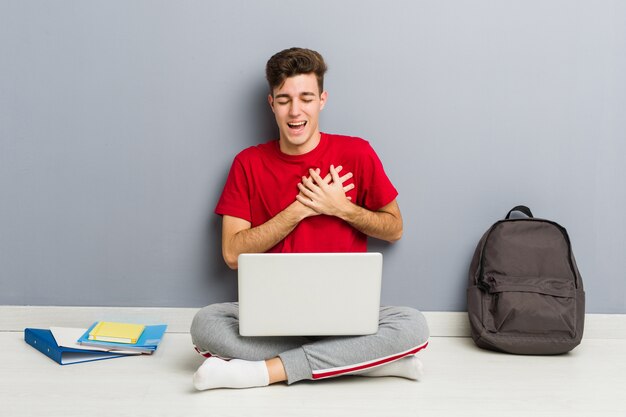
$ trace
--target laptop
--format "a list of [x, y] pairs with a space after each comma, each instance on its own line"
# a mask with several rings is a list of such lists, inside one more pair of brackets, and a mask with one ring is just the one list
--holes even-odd
[[375, 334], [378, 330], [382, 269], [382, 253], [291, 253], [287, 254], [241, 254], [238, 259], [239, 328], [241, 336], [314, 336]]

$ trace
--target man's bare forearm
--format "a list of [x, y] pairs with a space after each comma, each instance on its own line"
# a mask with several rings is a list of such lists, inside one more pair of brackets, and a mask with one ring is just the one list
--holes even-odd
[[371, 211], [353, 204], [351, 208], [340, 215], [341, 218], [355, 228], [368, 236], [383, 240], [390, 242], [394, 242], [398, 240], [402, 237], [403, 227], [403, 221], [395, 200], [391, 204], [378, 211]]
[[296, 201], [274, 217], [263, 224], [255, 227], [241, 230], [231, 235], [227, 234], [223, 234], [223, 255], [226, 262], [231, 269], [237, 269], [237, 257], [243, 253], [264, 253], [273, 247], [286, 237], [297, 225], [297, 224], [313, 212]]

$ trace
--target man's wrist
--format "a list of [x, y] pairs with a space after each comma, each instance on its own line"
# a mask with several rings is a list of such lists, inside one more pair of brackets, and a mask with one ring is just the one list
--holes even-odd
[[348, 200], [347, 200], [345, 204], [339, 209], [335, 216], [349, 223], [355, 222], [359, 216], [359, 212], [362, 208]]
[[284, 213], [287, 217], [287, 221], [295, 225], [299, 223], [306, 218], [316, 214], [315, 212], [297, 200], [296, 200], [284, 210]]

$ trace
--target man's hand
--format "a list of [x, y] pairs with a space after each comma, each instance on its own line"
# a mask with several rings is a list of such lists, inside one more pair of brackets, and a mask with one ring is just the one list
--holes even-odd
[[297, 197], [298, 202], [319, 214], [324, 214], [338, 217], [345, 221], [355, 228], [368, 236], [391, 242], [401, 239], [403, 228], [402, 218], [396, 199], [375, 211], [371, 211], [352, 203], [345, 193], [354, 188], [354, 184], [342, 185], [353, 175], [349, 173], [341, 177], [338, 174], [340, 167], [336, 169], [331, 165], [330, 171], [331, 181], [326, 178], [322, 179], [319, 175], [319, 171], [310, 170], [310, 178], [303, 177], [303, 182], [298, 185], [301, 192]]
[[329, 174], [323, 179], [319, 174], [319, 169], [315, 170], [309, 169], [310, 177], [303, 177], [302, 182], [298, 186], [300, 194], [295, 198], [301, 203], [318, 214], [322, 214], [340, 217], [352, 208], [351, 198], [346, 196], [346, 192], [350, 191], [355, 187], [353, 183], [346, 186], [342, 185], [353, 176], [351, 172], [340, 177], [339, 173], [343, 168], [340, 166], [336, 168], [331, 165]]

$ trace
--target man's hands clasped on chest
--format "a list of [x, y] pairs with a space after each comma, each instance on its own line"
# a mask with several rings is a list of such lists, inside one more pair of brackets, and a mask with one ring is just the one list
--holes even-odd
[[323, 179], [320, 175], [320, 170], [309, 169], [309, 177], [302, 177], [302, 183], [298, 184], [300, 192], [296, 197], [298, 201], [317, 214], [322, 214], [339, 217], [343, 217], [343, 214], [349, 211], [353, 205], [346, 193], [355, 187], [354, 182], [345, 186], [343, 184], [353, 177], [353, 173], [349, 172], [342, 176], [338, 175], [343, 169], [342, 165], [335, 168], [332, 164], [329, 172]]

